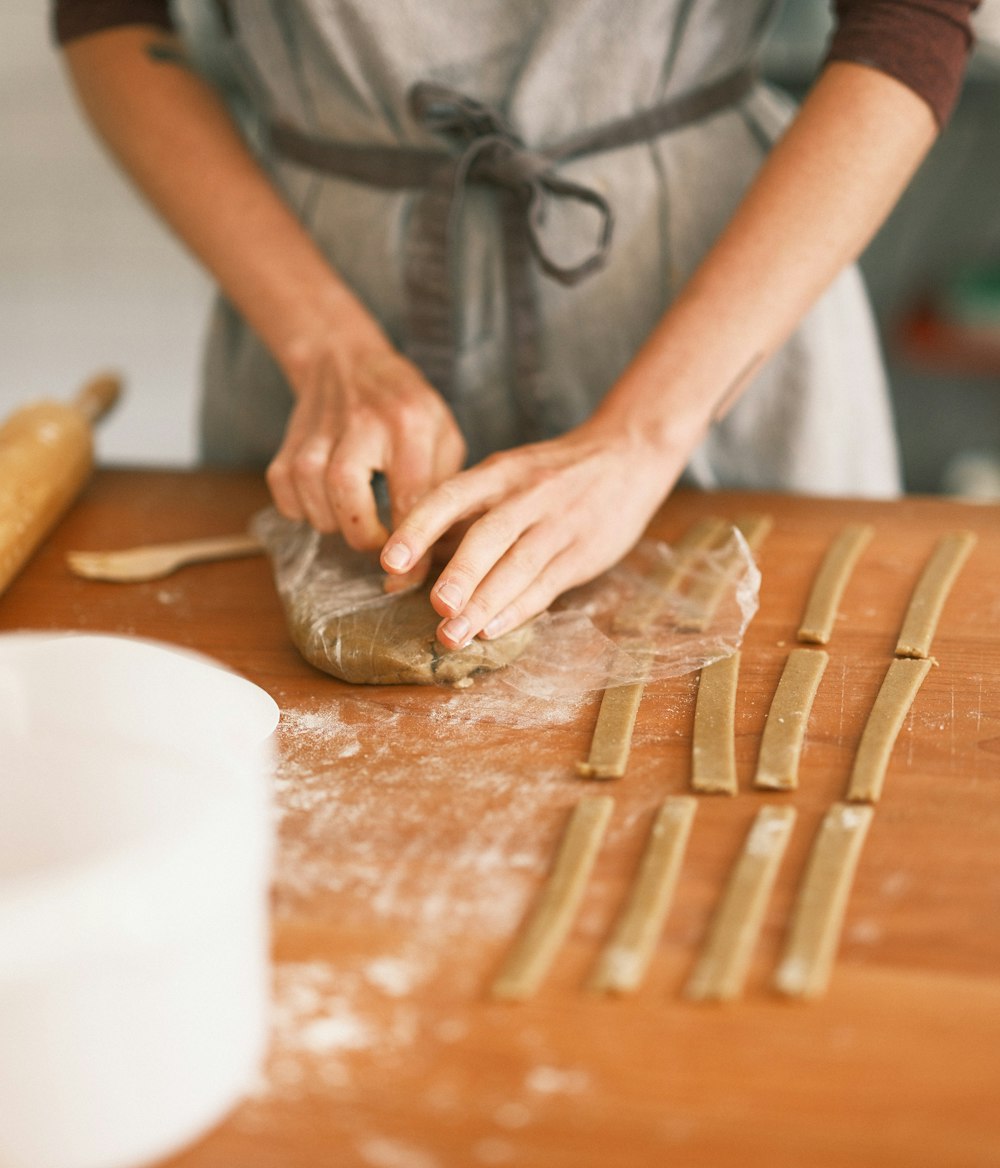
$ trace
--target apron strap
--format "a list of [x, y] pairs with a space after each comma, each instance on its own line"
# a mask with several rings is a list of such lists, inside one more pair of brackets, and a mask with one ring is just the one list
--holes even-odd
[[[408, 95], [414, 120], [450, 143], [450, 151], [402, 146], [357, 145], [316, 138], [280, 121], [271, 125], [269, 142], [281, 158], [323, 173], [386, 190], [416, 189], [422, 191], [413, 208], [403, 255], [408, 355], [461, 416], [454, 375], [455, 327], [451, 257], [467, 185], [489, 185], [498, 191], [515, 391], [530, 434], [539, 437], [558, 430], [556, 403], [545, 402], [540, 380], [538, 315], [531, 273], [532, 260], [548, 277], [572, 286], [606, 264], [614, 228], [614, 210], [598, 190], [560, 177], [558, 166], [571, 160], [648, 141], [731, 107], [745, 97], [757, 79], [755, 70], [748, 66], [689, 93], [575, 135], [544, 151], [530, 149], [495, 110], [451, 88], [419, 82]], [[566, 200], [594, 208], [598, 228], [586, 256], [574, 264], [562, 264], [545, 246], [542, 230], [548, 200]]]

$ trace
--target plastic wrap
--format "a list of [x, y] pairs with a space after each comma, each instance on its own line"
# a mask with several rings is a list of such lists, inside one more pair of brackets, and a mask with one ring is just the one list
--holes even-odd
[[293, 642], [306, 660], [329, 674], [355, 684], [466, 684], [473, 675], [501, 668], [521, 652], [532, 635], [530, 626], [491, 642], [475, 640], [466, 649], [449, 651], [436, 641], [436, 630], [441, 618], [432, 609], [428, 595], [431, 582], [393, 595], [385, 592], [386, 577], [375, 554], [354, 551], [337, 535], [322, 535], [307, 525], [288, 521], [270, 508], [253, 517], [252, 530], [268, 551]]
[[505, 683], [537, 698], [558, 696], [687, 674], [736, 651], [758, 606], [760, 575], [748, 545], [738, 530], [732, 527], [720, 545], [681, 556], [666, 543], [644, 539], [625, 560], [589, 585], [566, 594], [535, 623], [534, 636], [523, 654], [504, 671]]
[[439, 619], [428, 601], [431, 582], [400, 593], [385, 593], [386, 578], [374, 554], [353, 552], [338, 535], [321, 535], [304, 524], [289, 523], [270, 508], [254, 517], [253, 531], [268, 550], [292, 639], [306, 660], [326, 672], [352, 683], [399, 684], [468, 684], [475, 675], [503, 668], [503, 683], [532, 696], [551, 697], [602, 689], [611, 685], [683, 675], [736, 650], [757, 607], [760, 576], [746, 542], [735, 528], [712, 549], [679, 555], [665, 543], [645, 540], [623, 562], [590, 584], [566, 594], [548, 612], [526, 626], [493, 641], [476, 640], [464, 650], [448, 651], [435, 640]]

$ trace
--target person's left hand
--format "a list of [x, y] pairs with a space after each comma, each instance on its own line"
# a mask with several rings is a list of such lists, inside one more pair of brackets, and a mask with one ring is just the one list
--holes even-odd
[[446, 647], [461, 648], [478, 635], [490, 640], [543, 612], [561, 593], [595, 578], [634, 546], [681, 471], [683, 461], [625, 432], [608, 430], [591, 422], [558, 438], [496, 454], [439, 485], [419, 501], [385, 544], [380, 558], [385, 571], [400, 576], [422, 559], [455, 524], [472, 520], [451, 559], [447, 562], [430, 594], [434, 608], [443, 618], [437, 635]]

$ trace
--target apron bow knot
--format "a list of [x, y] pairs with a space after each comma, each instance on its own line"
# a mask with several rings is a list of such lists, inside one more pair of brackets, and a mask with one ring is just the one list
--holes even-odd
[[[512, 192], [520, 201], [530, 250], [543, 272], [565, 285], [573, 285], [605, 264], [610, 247], [614, 223], [613, 211], [605, 198], [592, 188], [559, 177], [556, 173], [556, 159], [542, 152], [529, 149], [494, 109], [449, 87], [431, 83], [418, 83], [410, 92], [410, 110], [419, 124], [459, 146], [461, 151], [451, 160], [449, 174], [453, 201], [449, 213], [449, 237], [453, 233], [461, 206], [463, 188], [468, 182], [487, 184]], [[547, 197], [572, 200], [595, 209], [600, 219], [596, 241], [583, 261], [567, 265], [558, 263], [546, 250], [542, 236]]]

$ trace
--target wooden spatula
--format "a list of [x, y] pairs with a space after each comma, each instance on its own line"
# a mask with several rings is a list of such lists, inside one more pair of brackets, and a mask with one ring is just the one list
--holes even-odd
[[195, 563], [234, 558], [261, 553], [265, 550], [256, 538], [248, 534], [238, 534], [110, 551], [74, 551], [67, 553], [67, 564], [75, 574], [92, 579], [116, 582], [142, 582], [166, 577], [183, 566]]

